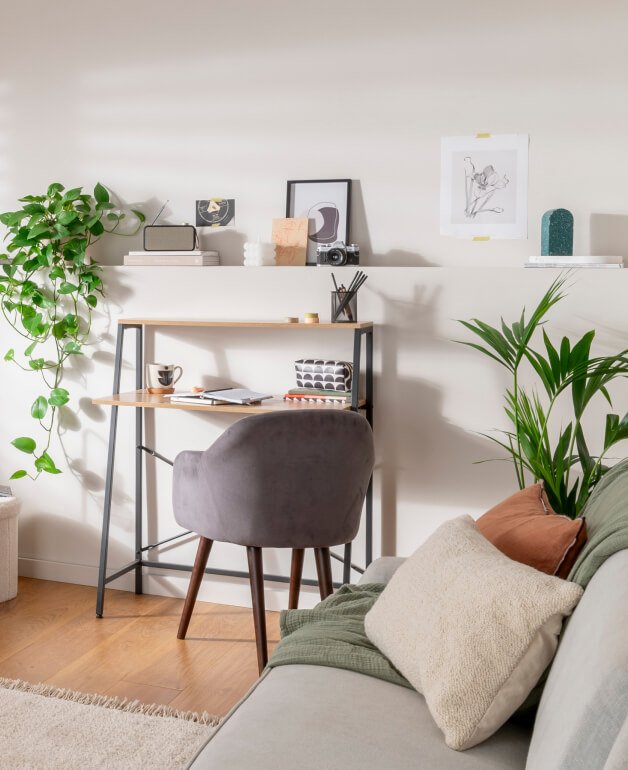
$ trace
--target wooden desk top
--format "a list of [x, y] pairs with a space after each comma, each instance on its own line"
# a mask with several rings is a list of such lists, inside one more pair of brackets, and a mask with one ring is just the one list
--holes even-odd
[[[145, 391], [134, 391], [125, 393], [111, 395], [93, 399], [92, 404], [158, 409], [174, 409], [192, 411], [201, 411], [209, 413], [257, 414], [308, 409], [333, 409], [348, 410], [352, 408], [350, 404], [312, 403], [296, 403], [289, 401], [284, 401], [280, 396], [265, 400], [255, 405], [205, 405], [181, 402], [173, 402], [163, 396], [150, 394]], [[364, 406], [365, 400], [361, 398], [359, 405]]]
[[326, 329], [343, 330], [368, 329], [374, 326], [372, 321], [349, 323], [324, 323], [310, 324], [302, 322], [296, 323], [290, 323], [279, 320], [256, 321], [252, 320], [222, 320], [159, 318], [123, 318], [118, 320], [118, 324], [124, 326], [146, 326], [205, 327], [234, 328], [245, 328], [249, 329], [258, 328], [289, 329]]

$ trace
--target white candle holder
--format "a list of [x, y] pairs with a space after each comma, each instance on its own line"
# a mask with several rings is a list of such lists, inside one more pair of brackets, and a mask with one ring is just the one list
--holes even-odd
[[244, 245], [244, 266], [267, 266], [275, 264], [275, 243], [263, 243], [259, 241], [253, 242], [246, 242]]

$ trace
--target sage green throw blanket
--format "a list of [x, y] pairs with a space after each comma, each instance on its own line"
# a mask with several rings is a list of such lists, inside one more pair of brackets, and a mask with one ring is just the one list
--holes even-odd
[[608, 558], [618, 551], [628, 548], [628, 458], [620, 462], [606, 473], [590, 495], [582, 514], [586, 520], [587, 540], [570, 573], [568, 579], [585, 587], [596, 572]]
[[270, 667], [295, 664], [312, 664], [346, 669], [368, 675], [410, 688], [411, 686], [392, 665], [388, 659], [369, 641], [364, 629], [365, 615], [385, 588], [384, 584], [371, 583], [360, 585], [344, 585], [312, 610], [292, 610], [282, 611], [280, 617], [281, 640], [268, 663]]

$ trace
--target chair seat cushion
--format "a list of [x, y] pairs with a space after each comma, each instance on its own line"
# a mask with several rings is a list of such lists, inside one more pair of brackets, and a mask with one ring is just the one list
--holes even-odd
[[262, 677], [246, 697], [222, 724], [191, 765], [194, 770], [225, 768], [232, 770], [322, 770], [365, 770], [369, 768], [397, 770], [523, 770], [530, 738], [529, 729], [509, 724], [482, 745], [461, 753], [448, 749], [420, 694], [409, 689], [353, 672], [318, 666], [294, 665], [274, 669]]

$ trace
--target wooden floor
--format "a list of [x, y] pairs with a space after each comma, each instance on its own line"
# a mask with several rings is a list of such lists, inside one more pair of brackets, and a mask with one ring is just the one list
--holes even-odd
[[[183, 600], [151, 596], [137, 596], [129, 592], [106, 589], [105, 617], [95, 618], [95, 588], [20, 577], [18, 598], [0, 605], [0, 676], [95, 693], [123, 696], [149, 703], [166, 704], [176, 708], [224, 715], [245, 693], [258, 676], [252, 611], [244, 608], [197, 602], [186, 641], [177, 640], [176, 635]], [[278, 639], [278, 613], [266, 613], [270, 651]]]

